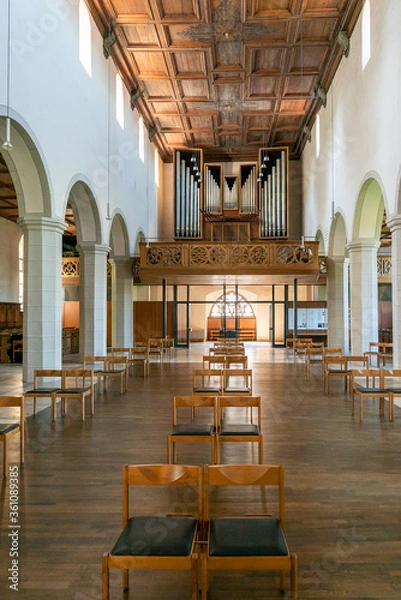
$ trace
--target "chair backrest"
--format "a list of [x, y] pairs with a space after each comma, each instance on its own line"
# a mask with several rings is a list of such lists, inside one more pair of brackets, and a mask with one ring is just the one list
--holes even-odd
[[219, 383], [221, 388], [222, 376], [222, 369], [208, 369], [193, 369], [193, 388], [206, 385], [208, 387], [216, 384], [217, 386]]
[[364, 378], [364, 384], [368, 387], [384, 388], [384, 378], [389, 375], [392, 371], [383, 369], [368, 368], [366, 369], [353, 369], [351, 373], [352, 377], [352, 385], [354, 385], [356, 378]]
[[204, 408], [213, 409], [213, 423], [216, 428], [217, 424], [217, 397], [213, 396], [205, 395], [206, 396], [198, 395], [193, 395], [191, 396], [175, 396], [173, 399], [173, 427], [177, 426], [178, 418], [178, 412], [180, 408], [200, 409]]
[[193, 513], [194, 507], [198, 518], [202, 518], [203, 511], [202, 504], [203, 500], [202, 493], [202, 467], [196, 466], [165, 464], [142, 464], [138, 465], [127, 465], [123, 467], [123, 526], [125, 526], [129, 518], [129, 491], [131, 486], [173, 486], [171, 487], [184, 486], [197, 490], [197, 502], [192, 502], [174, 504], [174, 514], [177, 514], [177, 508], [183, 508], [179, 512], [183, 514]]
[[204, 355], [202, 361], [203, 368], [216, 368], [220, 369], [224, 368], [226, 363], [226, 359], [225, 355]]
[[[222, 419], [223, 409], [236, 408], [244, 408], [242, 409], [252, 408], [250, 409], [257, 408], [257, 418], [259, 433], [261, 433], [261, 396], [242, 396], [239, 395], [235, 396], [219, 396], [217, 401], [218, 409], [218, 418], [219, 424]], [[238, 424], [239, 419], [236, 417], [235, 419]]]
[[246, 369], [248, 366], [248, 359], [246, 355], [244, 354], [236, 355], [238, 354], [228, 354], [226, 357], [225, 366], [226, 368], [230, 368], [233, 366], [239, 366], [242, 368]]
[[364, 355], [347, 355], [346, 358], [347, 369], [349, 370], [356, 369], [365, 368], [363, 369], [368, 369], [369, 365], [369, 357]]
[[119, 356], [117, 355], [126, 356], [128, 360], [129, 359], [131, 355], [131, 348], [129, 347], [112, 347], [114, 348], [110, 348], [110, 354]]
[[235, 355], [244, 355], [245, 353], [245, 348], [244, 346], [232, 345], [227, 347], [227, 354], [230, 355], [230, 354]]
[[324, 372], [328, 372], [331, 365], [335, 368], [340, 369], [346, 371], [347, 367], [347, 357], [343, 355], [323, 355], [323, 366]]
[[251, 395], [252, 393], [252, 369], [242, 369], [244, 368], [237, 369], [231, 368], [233, 369], [224, 369], [222, 373], [223, 379], [223, 390], [228, 387], [234, 386], [239, 388], [243, 387], [245, 388], [249, 388]]
[[[280, 465], [252, 464], [227, 464], [223, 465], [209, 465], [204, 467], [203, 496], [204, 521], [207, 522], [210, 517], [209, 493], [212, 486], [257, 486], [261, 487], [270, 486], [276, 486], [278, 490], [278, 494], [279, 500], [278, 505], [279, 519], [283, 528], [285, 516], [284, 511], [284, 468]], [[232, 506], [237, 505], [233, 501]]]
[[62, 369], [36, 369], [34, 372], [34, 387], [37, 388], [39, 383], [39, 380], [45, 378], [59, 379], [61, 380], [63, 373]]
[[323, 348], [323, 354], [328, 356], [329, 355], [342, 355], [343, 353], [343, 351], [341, 347], [325, 347], [327, 348]]
[[24, 436], [25, 414], [25, 403], [24, 396], [5, 396], [0, 396], [0, 408], [19, 408], [18, 428], [15, 428], [15, 431], [20, 431], [20, 449], [21, 463], [24, 459]]
[[127, 367], [127, 365], [128, 361], [126, 356], [116, 355], [112, 355], [107, 357], [106, 356], [105, 365], [105, 369], [109, 371], [117, 370], [120, 371], [122, 367]]
[[132, 347], [131, 350], [131, 359], [140, 358], [148, 358], [149, 352], [149, 351], [148, 347]]
[[163, 351], [163, 343], [161, 338], [149, 338], [148, 341], [148, 347], [150, 351], [159, 351], [157, 352]]
[[94, 383], [94, 371], [91, 369], [63, 369], [63, 388], [85, 386], [91, 386], [93, 389]]
[[314, 347], [310, 346], [305, 349], [305, 353], [306, 359], [311, 359], [318, 357], [323, 357], [323, 348], [321, 347]]
[[88, 368], [93, 369], [104, 369], [105, 363], [107, 357], [105, 356], [95, 355], [86, 355], [83, 359], [83, 365], [84, 369]]

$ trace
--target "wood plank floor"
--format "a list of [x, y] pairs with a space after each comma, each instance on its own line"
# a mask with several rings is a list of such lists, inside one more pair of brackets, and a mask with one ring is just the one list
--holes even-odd
[[[286, 350], [272, 350], [267, 344], [246, 343], [247, 352], [254, 375], [254, 394], [262, 396], [266, 463], [282, 463], [285, 469], [287, 518], [286, 529], [289, 547], [299, 555], [299, 599], [399, 600], [401, 596], [401, 411], [396, 407], [394, 424], [379, 416], [377, 401], [366, 402], [363, 423], [351, 415], [350, 399], [342, 391], [342, 382], [333, 382], [331, 395], [323, 394], [320, 365], [313, 365], [311, 379], [306, 381], [304, 364], [286, 356]], [[96, 415], [82, 423], [78, 408], [71, 404], [67, 417], [51, 424], [49, 408], [44, 408], [36, 417], [28, 416], [26, 432], [26, 461], [19, 474], [20, 495], [19, 512], [19, 593], [9, 589], [10, 548], [9, 487], [4, 481], [1, 488], [0, 599], [98, 600], [101, 596], [101, 555], [113, 547], [121, 527], [121, 468], [126, 463], [166, 462], [166, 436], [171, 427], [171, 405], [173, 395], [190, 393], [192, 368], [199, 365], [207, 344], [195, 344], [189, 351], [179, 349], [161, 365], [153, 358], [149, 378], [143, 378], [140, 371], [128, 380], [129, 392], [120, 396], [117, 380], [107, 393], [96, 396]], [[189, 574], [181, 572], [139, 572], [132, 574], [130, 592], [123, 596], [121, 584], [121, 573], [111, 573], [111, 599], [184, 600], [189, 597]], [[211, 577], [210, 600], [277, 600], [281, 598], [276, 573], [216, 573]], [[257, 449], [247, 444], [226, 444], [223, 448], [223, 462], [257, 462]], [[184, 444], [178, 449], [180, 462], [203, 464], [209, 460], [209, 445]], [[0, 369], [0, 393], [17, 393], [21, 390], [20, 367], [6, 366]], [[10, 445], [9, 460], [17, 465], [18, 444], [16, 439]]]

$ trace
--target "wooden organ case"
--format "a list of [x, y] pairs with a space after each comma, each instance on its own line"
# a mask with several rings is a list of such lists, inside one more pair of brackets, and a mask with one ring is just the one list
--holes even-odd
[[277, 148], [260, 148], [258, 162], [240, 163], [203, 163], [203, 154], [201, 149], [183, 150], [176, 150], [174, 154], [175, 224], [175, 239], [199, 239], [224, 242], [247, 241], [262, 239], [288, 239], [288, 147]]

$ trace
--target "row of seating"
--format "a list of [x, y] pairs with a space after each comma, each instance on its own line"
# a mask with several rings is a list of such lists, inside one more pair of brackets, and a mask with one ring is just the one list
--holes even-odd
[[352, 384], [351, 389], [352, 415], [354, 415], [354, 411], [355, 395], [359, 400], [359, 418], [361, 422], [363, 418], [363, 401], [367, 398], [379, 398], [379, 412], [380, 416], [384, 416], [384, 402], [386, 398], [389, 406], [389, 421], [394, 421], [394, 397], [401, 397], [401, 369], [361, 369], [352, 371]]
[[225, 394], [231, 395], [235, 394], [246, 395], [252, 395], [252, 369], [243, 369], [245, 368], [236, 369], [232, 368], [228, 369], [222, 369], [212, 368], [210, 369], [194, 369], [192, 375], [192, 390], [193, 394], [214, 394], [218, 395]]
[[[123, 573], [123, 589], [129, 590], [129, 569], [171, 569], [186, 570], [191, 573], [191, 599], [196, 600], [200, 588], [202, 600], [207, 600], [209, 588], [209, 575], [210, 571], [242, 570], [261, 571], [276, 570], [280, 572], [280, 590], [285, 591], [284, 573], [290, 571], [292, 600], [298, 599], [297, 556], [290, 551], [285, 536], [284, 468], [280, 465], [250, 464], [194, 466], [182, 465], [146, 465], [128, 465], [123, 468], [123, 529], [112, 550], [103, 554], [102, 563], [102, 600], [110, 600], [110, 569], [121, 569]], [[154, 514], [144, 513], [137, 507], [149, 505], [149, 485], [160, 497], [160, 487], [168, 487], [183, 491], [183, 501], [174, 503], [174, 512], [167, 506], [166, 516], [161, 516], [161, 508]], [[216, 515], [213, 506], [213, 491], [226, 488], [230, 490], [230, 500], [223, 515]], [[256, 511], [252, 504], [251, 513], [239, 514], [235, 507], [243, 506], [251, 496], [251, 489], [260, 490], [260, 510]], [[266, 512], [266, 499], [268, 492], [276, 491], [273, 505], [278, 507], [274, 517]], [[236, 501], [236, 489], [242, 490], [241, 502]], [[141, 488], [146, 490], [146, 501], [141, 503]], [[243, 485], [250, 491], [244, 498]], [[132, 498], [139, 499], [134, 508]], [[131, 488], [135, 488], [135, 494], [130, 494]]]
[[[261, 420], [261, 398], [250, 396], [175, 396], [173, 400], [173, 430], [167, 437], [167, 463], [176, 462], [176, 444], [183, 442], [211, 443], [211, 463], [216, 464], [220, 462], [220, 444], [227, 442], [249, 442], [258, 444], [258, 457], [259, 463], [263, 463], [263, 438]], [[239, 419], [239, 413], [248, 412], [249, 408], [251, 412], [251, 423], [244, 418]], [[189, 409], [192, 418], [183, 420], [182, 413], [188, 413]], [[253, 421], [252, 410], [256, 409], [257, 417], [255, 425]], [[206, 418], [198, 418], [201, 412], [206, 413]], [[235, 413], [235, 420], [233, 420], [231, 413]], [[197, 417], [194, 419], [195, 408]]]
[[235, 367], [248, 368], [248, 357], [244, 354], [240, 355], [230, 354], [223, 354], [219, 355], [204, 355], [202, 358], [202, 368], [219, 368], [221, 369]]

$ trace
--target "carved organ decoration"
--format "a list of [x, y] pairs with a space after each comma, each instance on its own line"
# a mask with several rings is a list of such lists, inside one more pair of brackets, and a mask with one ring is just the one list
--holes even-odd
[[241, 192], [241, 201], [240, 208], [241, 212], [246, 212], [255, 213], [257, 209], [256, 204], [257, 200], [256, 189], [256, 165], [241, 165], [240, 168]]
[[192, 239], [201, 237], [201, 224], [200, 215], [202, 192], [202, 172], [203, 168], [202, 154], [201, 150], [192, 149], [194, 150], [176, 150], [174, 155], [175, 193], [175, 236], [178, 238], [187, 238]]
[[258, 178], [259, 188], [260, 224], [260, 234], [261, 238], [280, 238], [288, 236], [287, 232], [288, 182], [288, 148], [262, 148], [259, 152], [259, 173]]
[[204, 182], [205, 200], [205, 209], [206, 213], [220, 213], [222, 208], [221, 204], [222, 196], [222, 170], [220, 165], [215, 165], [207, 164], [205, 167], [204, 176], [205, 184]]

